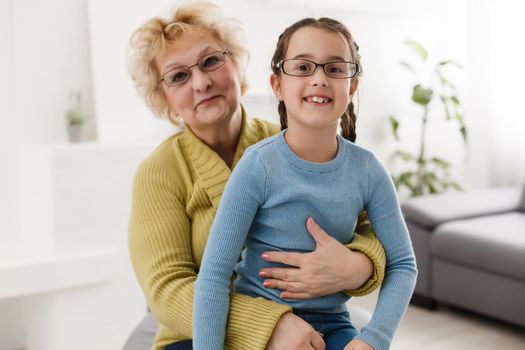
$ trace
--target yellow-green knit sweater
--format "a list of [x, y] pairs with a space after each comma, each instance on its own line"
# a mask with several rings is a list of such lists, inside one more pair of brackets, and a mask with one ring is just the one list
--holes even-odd
[[[163, 350], [165, 346], [177, 341], [192, 338], [192, 310], [194, 285], [212, 222], [222, 193], [231, 171], [220, 157], [187, 129], [167, 139], [148, 157], [143, 161], [136, 173], [133, 189], [132, 210], [129, 227], [129, 245], [131, 260], [137, 277], [151, 310], [160, 324], [152, 350]], [[231, 299], [226, 336], [225, 348], [235, 350], [263, 350], [272, 333], [274, 327], [281, 316], [291, 310], [288, 306], [265, 300], [234, 293]], [[368, 294], [383, 282], [385, 262], [384, 251], [372, 232], [368, 221], [361, 220], [357, 229], [359, 233], [348, 247], [366, 253], [375, 263], [374, 275], [363, 287], [347, 293], [354, 296]], [[243, 111], [243, 125], [234, 160], [235, 165], [247, 147], [278, 132], [278, 126], [265, 121], [247, 119]]]

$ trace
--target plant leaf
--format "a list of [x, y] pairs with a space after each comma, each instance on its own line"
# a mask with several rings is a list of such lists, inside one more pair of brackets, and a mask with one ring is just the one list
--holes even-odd
[[448, 183], [449, 187], [452, 187], [459, 191], [463, 191], [463, 188], [456, 182], [450, 182]]
[[452, 95], [454, 96], [450, 96], [449, 98], [452, 103], [456, 106], [459, 106], [460, 104], [460, 102], [458, 98], [456, 97], [458, 96]]
[[403, 66], [412, 72], [416, 74], [417, 73], [415, 69], [407, 62], [405, 61], [400, 61], [399, 64]]
[[433, 93], [433, 90], [429, 88], [424, 88], [419, 84], [418, 84], [414, 86], [413, 91], [412, 99], [414, 102], [423, 106], [427, 106], [430, 101], [431, 101]]
[[398, 134], [399, 122], [395, 116], [390, 116], [389, 119], [392, 132], [396, 141], [400, 141], [399, 135]]
[[398, 150], [392, 155], [395, 157], [399, 157], [403, 159], [405, 161], [415, 160], [415, 156], [414, 156], [407, 151], [402, 150]]
[[442, 159], [437, 157], [433, 157], [432, 159], [431, 157], [431, 162], [439, 167], [443, 169], [447, 169], [450, 167], [450, 163]]
[[403, 172], [397, 177], [398, 189], [402, 185], [406, 186], [411, 192], [411, 196], [415, 196], [418, 191], [414, 183], [412, 178], [416, 175], [413, 171], [405, 171], [407, 172]]
[[446, 60], [439, 62], [439, 64], [440, 66], [453, 65], [460, 69], [463, 69], [463, 66], [460, 64], [452, 60]]
[[465, 143], [465, 145], [468, 141], [467, 135], [467, 131], [465, 125], [462, 124], [460, 128], [460, 132], [462, 136]]
[[451, 115], [448, 104], [446, 96], [440, 95], [440, 99], [442, 102], [445, 112], [447, 121], [451, 119]]
[[455, 88], [453, 84], [443, 76], [443, 75], [439, 69], [436, 69], [436, 75], [437, 75], [439, 80], [442, 87], [447, 87], [447, 86], [453, 89], [454, 90]]
[[404, 43], [408, 46], [415, 52], [424, 60], [422, 61], [426, 61], [428, 57], [428, 53], [427, 51], [422, 45], [415, 41], [411, 40], [408, 40]]

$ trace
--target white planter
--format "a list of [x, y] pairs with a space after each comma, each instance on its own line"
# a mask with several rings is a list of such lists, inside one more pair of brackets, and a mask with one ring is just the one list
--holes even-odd
[[81, 142], [82, 136], [82, 125], [68, 125], [67, 128], [68, 138], [71, 143]]

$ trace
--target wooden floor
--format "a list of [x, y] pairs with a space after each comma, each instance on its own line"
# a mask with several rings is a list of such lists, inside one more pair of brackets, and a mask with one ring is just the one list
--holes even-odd
[[[464, 311], [441, 306], [436, 311], [431, 311], [415, 306], [410, 306], [394, 338], [391, 350], [525, 350], [525, 328], [518, 327]], [[373, 313], [377, 296], [377, 292], [369, 296], [360, 298], [353, 298], [349, 303], [361, 306]]]

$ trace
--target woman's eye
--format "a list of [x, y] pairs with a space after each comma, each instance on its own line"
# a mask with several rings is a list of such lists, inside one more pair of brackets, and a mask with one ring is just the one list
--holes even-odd
[[183, 71], [179, 71], [177, 72], [173, 72], [169, 79], [170, 82], [173, 83], [180, 83], [185, 81], [188, 77], [188, 73]]
[[216, 56], [218, 55], [212, 55], [214, 56], [210, 56], [206, 57], [203, 63], [203, 67], [211, 67], [221, 62], [220, 57]]

